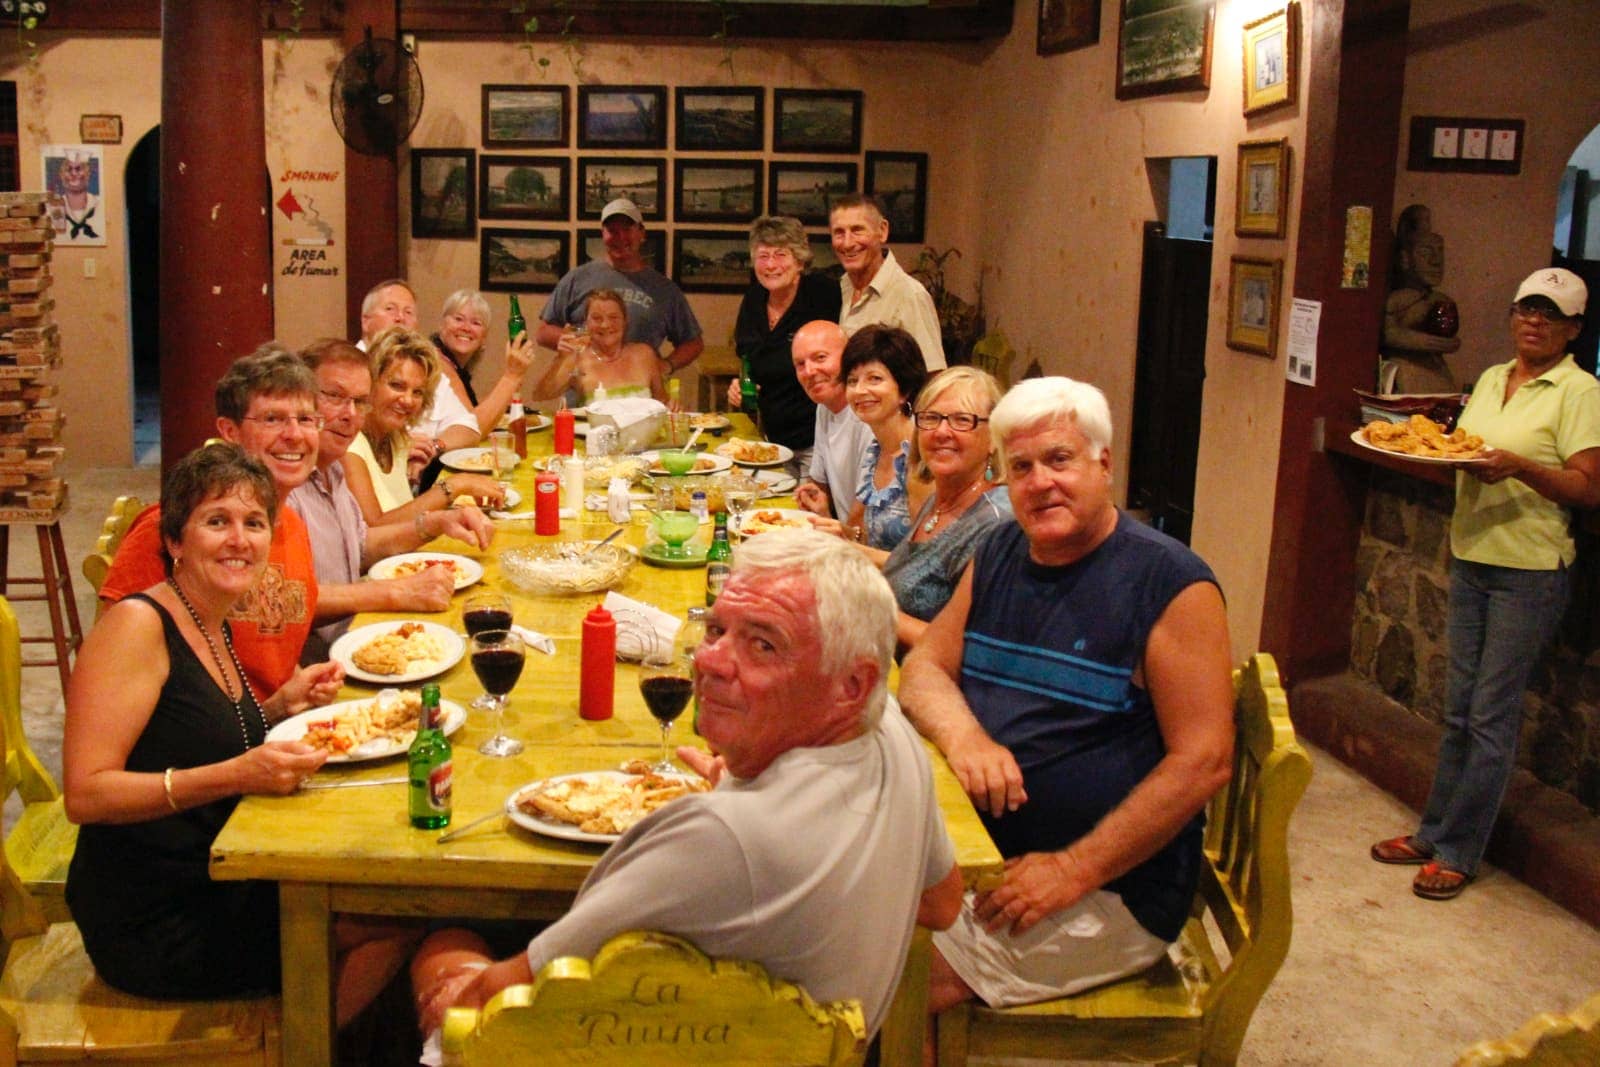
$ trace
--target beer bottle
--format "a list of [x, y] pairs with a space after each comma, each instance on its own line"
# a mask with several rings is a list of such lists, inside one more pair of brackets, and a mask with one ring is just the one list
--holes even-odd
[[758, 394], [756, 385], [752, 377], [750, 365], [748, 357], [741, 355], [740, 393], [740, 410], [754, 422], [758, 421]]
[[715, 514], [713, 539], [706, 552], [706, 606], [714, 605], [726, 582], [731, 568], [732, 552], [727, 525], [728, 518], [726, 510], [718, 510]]
[[452, 780], [453, 772], [451, 743], [443, 732], [439, 686], [435, 683], [428, 683], [422, 689], [418, 728], [408, 752], [408, 814], [413, 827], [421, 829], [437, 829], [450, 824], [452, 810]]
[[519, 334], [526, 331], [526, 324], [519, 303], [517, 295], [513, 292], [510, 296], [510, 309], [508, 321], [508, 328], [509, 338], [514, 341]]

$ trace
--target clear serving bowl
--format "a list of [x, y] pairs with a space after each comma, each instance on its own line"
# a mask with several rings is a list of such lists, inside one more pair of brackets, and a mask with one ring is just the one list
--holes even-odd
[[518, 587], [532, 593], [557, 595], [591, 593], [613, 588], [623, 580], [638, 559], [632, 549], [614, 544], [601, 545], [584, 556], [585, 550], [593, 546], [591, 542], [561, 542], [507, 550], [500, 554], [502, 571]]

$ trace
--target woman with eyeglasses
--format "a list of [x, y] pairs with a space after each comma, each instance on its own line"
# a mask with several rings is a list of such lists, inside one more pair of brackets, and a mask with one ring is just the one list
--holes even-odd
[[1514, 764], [1525, 688], [1564, 611], [1576, 549], [1570, 530], [1571, 510], [1600, 506], [1600, 381], [1577, 365], [1566, 349], [1581, 330], [1588, 290], [1577, 274], [1548, 267], [1525, 278], [1516, 293], [1509, 321], [1514, 358], [1483, 373], [1457, 424], [1487, 442], [1482, 459], [1458, 470], [1451, 538], [1452, 554], [1448, 622], [1450, 656], [1445, 728], [1432, 787], [1419, 828], [1414, 833], [1374, 843], [1370, 855], [1380, 863], [1422, 865], [1412, 884], [1415, 895], [1436, 900], [1453, 899], [1472, 879], [1485, 850]]

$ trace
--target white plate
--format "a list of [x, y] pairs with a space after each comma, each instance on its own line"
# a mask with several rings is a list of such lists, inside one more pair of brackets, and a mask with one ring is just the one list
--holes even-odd
[[[324, 721], [338, 715], [341, 710], [372, 702], [374, 698], [346, 701], [315, 708], [281, 721], [269, 731], [266, 741], [298, 741], [303, 737], [310, 723]], [[330, 754], [326, 762], [330, 764], [362, 762], [406, 754], [414, 734], [403, 739], [375, 739], [344, 754]], [[466, 709], [451, 701], [441, 700], [440, 705], [443, 716], [442, 729], [447, 736], [453, 734], [466, 722]]]
[[[750, 468], [771, 468], [780, 466], [792, 459], [794, 455], [793, 450], [786, 446], [774, 444], [777, 451], [777, 459], [766, 462], [756, 462], [737, 460], [732, 460], [742, 466]], [[715, 450], [716, 454], [726, 457], [731, 457], [735, 442], [730, 441], [718, 446]]]
[[[491, 450], [487, 445], [480, 445], [451, 450], [442, 454], [439, 459], [445, 467], [464, 473], [492, 473], [488, 455]], [[499, 453], [502, 472], [515, 466], [520, 458], [511, 449], [501, 449]]]
[[688, 423], [690, 430], [699, 429], [712, 433], [728, 429], [732, 425], [731, 421], [727, 416], [717, 413], [690, 413]]
[[[580, 842], [610, 844], [619, 839], [621, 834], [598, 834], [585, 832], [574, 825], [527, 812], [518, 807], [517, 798], [527, 790], [568, 779], [601, 776], [617, 778], [628, 778], [634, 776], [620, 770], [600, 770], [553, 776], [527, 783], [514, 791], [505, 802], [505, 814], [515, 824], [533, 832], [549, 837]], [[675, 777], [692, 778], [692, 774], [685, 773]]]
[[[423, 620], [394, 620], [389, 622], [375, 623], [350, 630], [334, 642], [329, 652], [329, 658], [341, 665], [349, 677], [386, 686], [396, 686], [426, 679], [444, 672], [460, 661], [465, 651], [465, 641], [458, 633], [443, 625]], [[355, 651], [382, 635], [395, 632], [406, 621], [420, 622], [446, 651], [440, 659], [415, 663], [409, 671], [398, 675], [379, 675], [355, 667], [352, 658]]]
[[1450, 466], [1468, 466], [1486, 462], [1485, 457], [1479, 456], [1468, 458], [1433, 457], [1414, 455], [1380, 448], [1367, 441], [1362, 430], [1358, 429], [1351, 433], [1350, 438], [1354, 443], [1364, 448], [1392, 458], [1426, 464]]
[[553, 419], [549, 416], [541, 414], [528, 413], [526, 416], [527, 422], [527, 432], [531, 433], [544, 430], [553, 426]]
[[[710, 470], [693, 470], [686, 476], [707, 476], [723, 472], [732, 468], [733, 461], [724, 456], [711, 452], [704, 452], [700, 455], [716, 464]], [[655, 449], [639, 453], [640, 458], [645, 459], [650, 465], [647, 472], [654, 476], [672, 476], [658, 461], [658, 453]]]
[[796, 478], [785, 471], [769, 469], [761, 469], [754, 472], [753, 476], [762, 486], [761, 493], [762, 497], [771, 496], [779, 496], [789, 494], [797, 488], [798, 482]]
[[450, 553], [436, 552], [411, 552], [387, 557], [373, 564], [368, 571], [369, 577], [382, 580], [396, 577], [395, 573], [403, 564], [414, 561], [434, 561], [451, 563], [454, 567], [454, 588], [458, 591], [480, 581], [485, 573], [482, 564], [472, 558]]
[[730, 530], [743, 536], [745, 523], [759, 512], [774, 512], [784, 519], [797, 521], [802, 524], [799, 528], [806, 529], [812, 528], [811, 519], [816, 517], [810, 512], [798, 509], [766, 508], [757, 506], [749, 509], [740, 517], [737, 523], [730, 522]]

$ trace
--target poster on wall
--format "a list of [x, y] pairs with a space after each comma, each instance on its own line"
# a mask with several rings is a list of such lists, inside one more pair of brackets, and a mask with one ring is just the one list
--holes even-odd
[[45, 190], [61, 197], [62, 204], [51, 208], [50, 216], [57, 243], [84, 246], [103, 246], [107, 244], [105, 214], [101, 204], [103, 172], [101, 148], [90, 145], [41, 145], [41, 168]]

